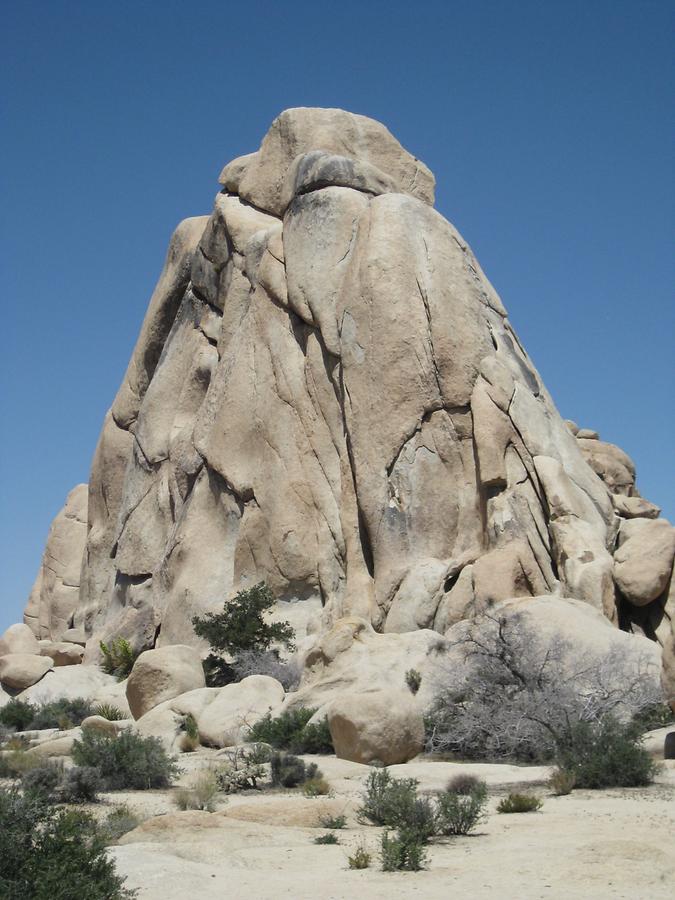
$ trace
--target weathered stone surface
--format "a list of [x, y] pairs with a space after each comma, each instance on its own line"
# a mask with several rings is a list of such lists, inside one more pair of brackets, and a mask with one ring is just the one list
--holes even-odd
[[662, 511], [658, 506], [640, 497], [634, 496], [630, 497], [622, 494], [612, 494], [612, 501], [617, 515], [627, 519], [639, 518], [657, 519]]
[[64, 666], [81, 664], [85, 651], [82, 645], [65, 642], [61, 642], [41, 641], [40, 654], [51, 658], [54, 662], [54, 666]]
[[0, 656], [12, 653], [26, 653], [36, 655], [40, 653], [40, 647], [37, 638], [29, 626], [23, 623], [16, 623], [7, 628], [0, 639]]
[[10, 653], [0, 657], [0, 681], [4, 687], [17, 691], [22, 691], [39, 681], [54, 665], [53, 660], [38, 655], [27, 653]]
[[90, 731], [106, 735], [116, 736], [126, 729], [134, 726], [134, 719], [109, 720], [99, 715], [93, 715], [84, 719], [81, 723], [81, 727], [82, 731]]
[[[94, 702], [102, 702], [112, 694], [118, 696], [120, 688], [114, 677], [106, 674], [95, 667], [78, 665], [51, 668], [40, 681], [23, 691], [20, 698], [40, 706], [57, 699], [70, 699], [83, 698]], [[48, 663], [53, 662], [47, 658], [41, 657]], [[115, 701], [115, 705], [120, 706], [119, 702]], [[122, 685], [122, 696], [124, 689]]]
[[[433, 209], [432, 174], [376, 122], [338, 110], [292, 109], [277, 117], [258, 151], [226, 165], [212, 215], [185, 220], [177, 229], [122, 386], [106, 419], [92, 465], [81, 573], [65, 586], [80, 595], [76, 610], [56, 602], [46, 569], [38, 577], [26, 618], [37, 635], [61, 640], [67, 632], [87, 638], [84, 664], [100, 661], [99, 642], [125, 636], [137, 650], [186, 643], [204, 649], [192, 630], [191, 618], [215, 610], [241, 589], [266, 580], [279, 601], [275, 615], [296, 623], [301, 657], [309, 661], [299, 696], [326, 702], [332, 693], [365, 683], [369, 671], [378, 690], [388, 688], [387, 665], [399, 684], [407, 667], [429, 666], [431, 640], [508, 599], [558, 594], [582, 600], [613, 622], [664, 643], [673, 618], [666, 595], [667, 565], [631, 573], [629, 524], [657, 521], [658, 509], [638, 497], [631, 458], [591, 430], [562, 419], [510, 324], [504, 306], [459, 232]], [[320, 660], [335, 623], [359, 619], [383, 634], [363, 632], [347, 655], [357, 663], [354, 674], [339, 662], [333, 688]], [[368, 666], [355, 647], [376, 642], [379, 666]], [[632, 591], [646, 607], [623, 603]]]
[[673, 560], [675, 556], [675, 529], [664, 519], [635, 519], [623, 522], [620, 537], [626, 535], [614, 555], [614, 578], [619, 589], [625, 598], [637, 606], [644, 606], [659, 597], [668, 587], [673, 569]]
[[65, 505], [52, 522], [38, 575], [24, 614], [24, 620], [37, 637], [58, 641], [69, 627], [79, 600], [81, 569], [87, 531], [87, 515], [88, 493], [87, 485], [79, 484], [69, 493]]
[[190, 690], [205, 686], [205, 680], [200, 655], [191, 647], [183, 645], [173, 645], [143, 652], [136, 660], [126, 684], [126, 695], [133, 717], [137, 719], [162, 702], [176, 697]]
[[425, 737], [424, 719], [420, 710], [411, 699], [394, 690], [384, 690], [370, 693], [344, 694], [329, 704], [327, 711], [327, 718], [336, 754], [340, 758], [366, 764], [378, 762], [387, 766], [406, 762], [419, 754], [423, 749]]

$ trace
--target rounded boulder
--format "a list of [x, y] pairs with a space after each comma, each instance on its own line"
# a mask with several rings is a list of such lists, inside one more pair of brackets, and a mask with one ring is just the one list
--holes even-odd
[[425, 735], [423, 716], [411, 697], [399, 690], [383, 690], [370, 693], [347, 693], [332, 701], [327, 710], [327, 718], [336, 754], [340, 758], [363, 764], [378, 762], [388, 766], [403, 763], [418, 755], [424, 747]]
[[39, 655], [27, 653], [11, 653], [0, 657], [0, 681], [4, 687], [20, 691], [24, 690], [42, 679], [54, 666], [53, 660]]
[[38, 641], [31, 629], [25, 624], [19, 622], [8, 627], [0, 639], [0, 656], [17, 653], [40, 655], [40, 649]]
[[205, 679], [200, 656], [195, 649], [186, 645], [170, 645], [141, 653], [135, 662], [126, 684], [126, 697], [133, 716], [136, 720], [159, 704], [192, 690], [205, 687]]

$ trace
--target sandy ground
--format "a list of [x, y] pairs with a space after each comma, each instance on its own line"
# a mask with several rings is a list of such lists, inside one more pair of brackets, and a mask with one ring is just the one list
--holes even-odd
[[[553, 797], [545, 786], [548, 768], [419, 761], [392, 768], [392, 773], [418, 778], [421, 792], [439, 789], [457, 772], [473, 772], [486, 780], [490, 791], [489, 816], [474, 836], [438, 840], [430, 846], [428, 870], [417, 873], [381, 873], [378, 856], [381, 829], [358, 824], [355, 814], [367, 767], [328, 757], [315, 758], [333, 787], [333, 797], [308, 799], [298, 792], [246, 792], [219, 803], [215, 812], [177, 812], [170, 791], [108, 794], [108, 802], [125, 802], [149, 818], [111, 850], [130, 887], [139, 888], [139, 900], [174, 900], [196, 897], [202, 900], [278, 900], [340, 900], [416, 898], [495, 898], [529, 900], [536, 898], [625, 898], [629, 900], [655, 900], [675, 897], [675, 761], [666, 762], [656, 784], [644, 789], [576, 791], [566, 797]], [[543, 807], [538, 813], [505, 815], [494, 812], [501, 796], [516, 788], [534, 791], [545, 799]], [[323, 831], [317, 820], [324, 814], [346, 814], [348, 827], [338, 832], [340, 846], [314, 845], [313, 838]], [[373, 857], [370, 870], [354, 871], [347, 867], [347, 854], [363, 841]], [[180, 757], [186, 771], [182, 781], [215, 758], [208, 752]]]

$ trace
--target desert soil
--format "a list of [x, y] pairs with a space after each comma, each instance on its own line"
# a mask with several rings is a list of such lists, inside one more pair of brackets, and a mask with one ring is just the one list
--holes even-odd
[[[377, 855], [382, 829], [358, 824], [355, 813], [368, 768], [331, 757], [304, 757], [318, 761], [334, 792], [330, 798], [307, 799], [299, 792], [248, 792], [221, 799], [214, 812], [178, 812], [169, 791], [107, 794], [107, 804], [125, 802], [147, 819], [111, 850], [130, 887], [139, 888], [139, 900], [223, 900], [279, 900], [335, 900], [417, 898], [517, 898], [521, 900], [564, 898], [625, 898], [629, 900], [672, 900], [675, 881], [675, 761], [665, 762], [656, 783], [648, 788], [598, 791], [579, 790], [561, 798], [552, 796], [546, 785], [548, 768], [418, 761], [391, 768], [393, 774], [418, 778], [421, 792], [438, 790], [457, 772], [471, 772], [487, 780], [490, 792], [489, 815], [474, 836], [442, 839], [430, 846], [428, 870], [417, 873], [382, 873]], [[513, 789], [530, 789], [545, 799], [538, 813], [505, 815], [495, 813], [500, 798]], [[340, 845], [315, 845], [312, 840], [323, 831], [317, 820], [323, 815], [345, 813], [348, 827], [338, 832]], [[185, 772], [180, 781], [187, 782], [192, 772], [219, 759], [213, 750], [180, 757]], [[370, 869], [358, 871], [348, 869], [347, 854], [363, 841], [373, 857]]]

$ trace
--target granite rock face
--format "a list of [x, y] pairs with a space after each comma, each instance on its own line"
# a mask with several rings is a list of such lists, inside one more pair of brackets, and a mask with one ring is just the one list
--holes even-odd
[[[320, 643], [340, 620], [354, 616], [385, 635], [428, 629], [444, 634], [458, 623], [508, 599], [555, 595], [585, 601], [612, 623], [673, 647], [672, 529], [637, 492], [634, 464], [622, 450], [562, 418], [509, 322], [505, 308], [460, 233], [433, 208], [433, 175], [378, 122], [339, 110], [293, 109], [276, 118], [258, 151], [226, 165], [212, 215], [186, 219], [176, 231], [121, 388], [104, 423], [92, 466], [86, 515], [80, 485], [53, 527], [44, 558], [60, 560], [58, 576], [44, 563], [24, 618], [38, 637], [59, 640], [65, 628], [88, 637], [85, 661], [97, 661], [98, 640], [126, 636], [138, 650], [180, 643], [198, 645], [190, 624], [192, 616], [217, 609], [238, 590], [265, 580], [279, 599], [279, 610]], [[659, 527], [659, 552], [635, 556], [640, 542], [624, 533], [634, 522]], [[67, 553], [56, 550], [57, 521], [78, 526]]]

